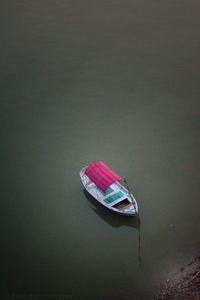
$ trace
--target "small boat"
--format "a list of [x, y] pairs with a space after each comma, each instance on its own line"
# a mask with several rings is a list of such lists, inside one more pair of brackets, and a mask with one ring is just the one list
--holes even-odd
[[138, 214], [138, 206], [136, 200], [127, 187], [123, 186], [121, 182], [127, 184], [125, 179], [124, 179], [117, 174], [102, 162], [98, 161], [94, 161], [89, 165], [81, 169], [80, 173], [80, 177], [84, 187], [87, 191], [90, 194], [99, 202], [106, 207], [114, 212], [127, 216], [133, 216]]

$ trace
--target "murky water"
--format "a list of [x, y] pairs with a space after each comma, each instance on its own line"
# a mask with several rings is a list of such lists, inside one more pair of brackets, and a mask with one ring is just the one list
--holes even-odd
[[[1, 60], [0, 66], [1, 170], [1, 295], [9, 295], [49, 298], [119, 300], [123, 299], [146, 300], [151, 299], [154, 289], [162, 280], [179, 268], [184, 253], [200, 239], [199, 168], [200, 66], [200, 36], [199, 1], [93, 1], [21, 1], [1, 1], [0, 8], [0, 42]], [[123, 218], [112, 214], [97, 204], [83, 192], [79, 177], [79, 170], [93, 160], [102, 160], [122, 176], [126, 177], [139, 205], [140, 211], [140, 220]]]

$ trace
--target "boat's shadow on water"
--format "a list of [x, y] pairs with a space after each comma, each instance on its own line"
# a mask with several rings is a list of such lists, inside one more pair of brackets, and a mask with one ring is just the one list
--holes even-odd
[[97, 215], [106, 222], [110, 225], [114, 227], [127, 226], [131, 227], [137, 230], [138, 232], [138, 257], [140, 266], [142, 261], [141, 256], [141, 220], [139, 215], [132, 217], [123, 216], [118, 214], [116, 214], [111, 211], [107, 208], [105, 207], [101, 204], [88, 193], [86, 189], [83, 189], [84, 194], [88, 201], [90, 205], [90, 206]]
[[139, 230], [141, 222], [139, 216], [131, 217], [123, 216], [119, 214], [114, 213], [107, 208], [105, 207], [101, 204], [88, 193], [86, 189], [83, 190], [83, 191], [90, 204], [91, 208], [95, 211], [96, 214], [106, 222], [112, 226], [115, 227], [125, 226], [129, 226], [135, 228]]

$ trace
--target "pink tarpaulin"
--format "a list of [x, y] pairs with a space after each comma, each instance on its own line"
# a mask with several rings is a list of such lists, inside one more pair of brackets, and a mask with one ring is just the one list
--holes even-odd
[[111, 184], [115, 182], [120, 180], [124, 180], [123, 178], [118, 175], [103, 163], [103, 162], [96, 161], [92, 163], [86, 168], [85, 173], [90, 179], [93, 182], [104, 192], [106, 192], [106, 191]]

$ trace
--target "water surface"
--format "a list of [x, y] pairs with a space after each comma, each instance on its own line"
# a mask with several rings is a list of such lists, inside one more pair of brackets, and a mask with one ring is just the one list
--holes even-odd
[[[198, 1], [98, 1], [18, 1], [1, 1], [0, 8], [0, 50], [1, 152], [1, 289], [1, 295], [38, 295], [76, 299], [111, 299], [146, 300], [151, 299], [154, 289], [164, 279], [179, 268], [186, 252], [198, 242], [200, 233], [199, 204], [199, 127], [200, 107], [199, 102], [200, 90], [199, 86], [200, 66], [199, 45], [200, 28], [199, 13], [200, 5]], [[79, 170], [93, 160], [102, 160], [122, 176], [126, 177], [139, 205], [141, 224], [133, 218], [128, 220], [112, 214], [100, 206], [84, 193], [79, 178]]]

